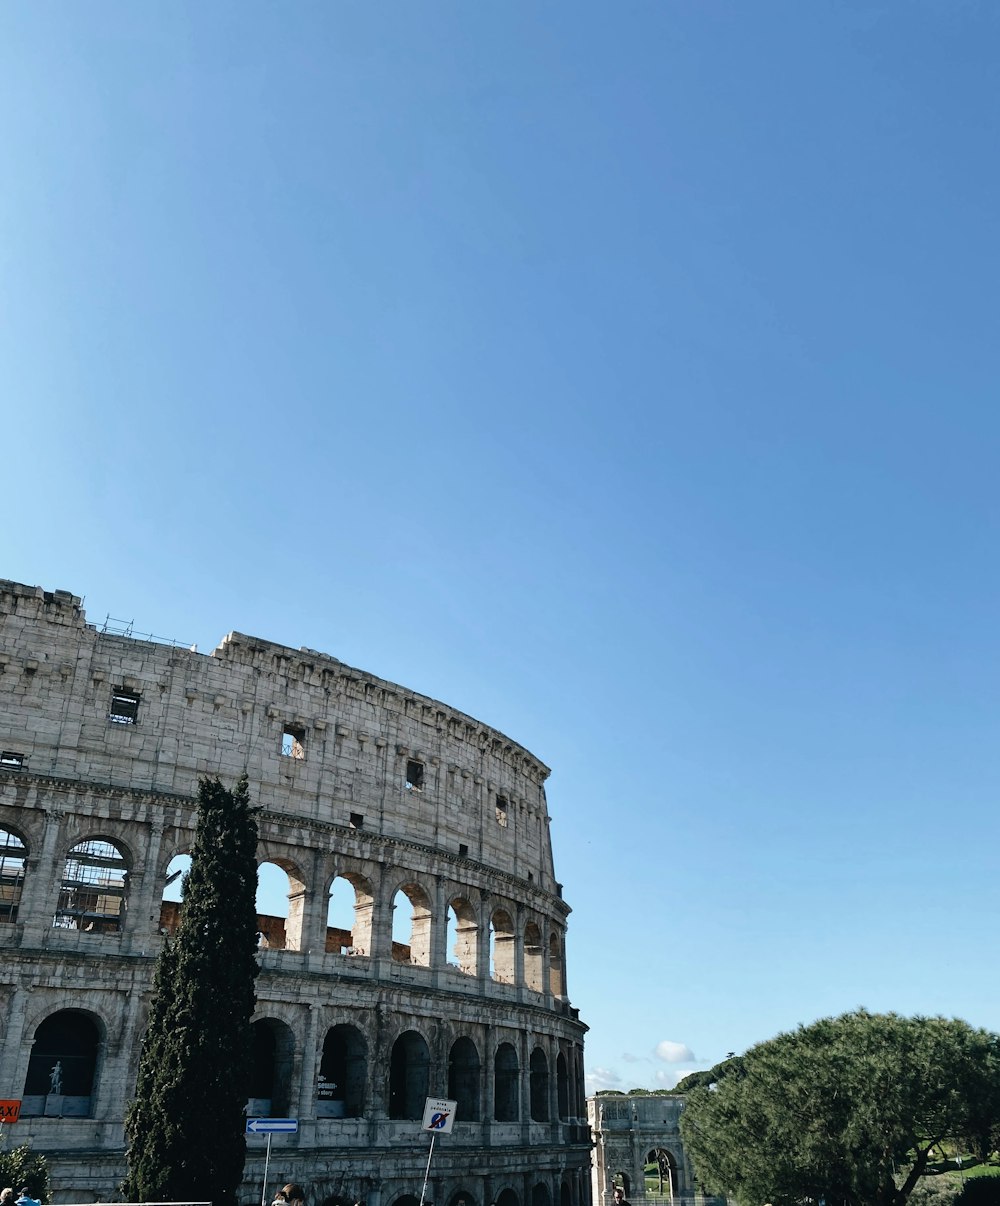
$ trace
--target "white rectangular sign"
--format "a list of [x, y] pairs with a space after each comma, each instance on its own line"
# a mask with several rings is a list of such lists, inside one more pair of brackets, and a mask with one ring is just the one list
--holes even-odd
[[457, 1102], [452, 1100], [426, 1098], [422, 1124], [422, 1129], [436, 1133], [446, 1134], [451, 1133], [455, 1117]]

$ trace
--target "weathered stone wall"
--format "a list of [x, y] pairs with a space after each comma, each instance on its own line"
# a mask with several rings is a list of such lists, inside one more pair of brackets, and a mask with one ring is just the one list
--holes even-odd
[[[595, 1206], [612, 1206], [616, 1185], [624, 1185], [631, 1206], [725, 1206], [726, 1199], [703, 1195], [684, 1149], [679, 1127], [679, 1119], [684, 1107], [684, 1096], [636, 1092], [625, 1094], [602, 1094], [587, 1099], [587, 1114], [595, 1148], [592, 1170], [592, 1198]], [[646, 1164], [658, 1163], [663, 1172], [656, 1177], [656, 1184], [647, 1186], [644, 1171]]]
[[[92, 1019], [100, 1040], [95, 1081], [85, 1117], [26, 1116], [17, 1134], [53, 1156], [58, 1201], [111, 1197], [123, 1171], [122, 1113], [133, 1089], [153, 962], [162, 940], [161, 902], [168, 863], [191, 847], [197, 779], [212, 774], [232, 783], [246, 769], [261, 813], [259, 859], [283, 867], [290, 881], [289, 917], [280, 932], [287, 949], [262, 949], [257, 1018], [271, 1030], [286, 1066], [283, 1108], [301, 1120], [298, 1136], [274, 1139], [271, 1181], [303, 1180], [316, 1206], [333, 1193], [383, 1206], [419, 1192], [428, 1143], [417, 1122], [391, 1116], [389, 1073], [395, 1039], [412, 1030], [427, 1044], [429, 1094], [449, 1096], [449, 1053], [458, 1037], [472, 1039], [480, 1063], [474, 1121], [462, 1120], [437, 1146], [428, 1197], [445, 1206], [463, 1196], [469, 1206], [587, 1206], [589, 1150], [582, 1091], [584, 1028], [567, 998], [563, 949], [568, 910], [554, 876], [544, 789], [547, 768], [510, 739], [450, 707], [317, 654], [231, 633], [211, 655], [100, 632], [89, 625], [75, 596], [0, 581], [0, 827], [24, 845], [24, 873], [15, 907], [0, 922], [0, 1096], [22, 1097], [36, 1028], [57, 1011], [72, 1010]], [[69, 851], [94, 838], [113, 845], [127, 865], [125, 904], [107, 932], [55, 925]], [[316, 1084], [326, 1035], [344, 1025], [365, 1049], [363, 1106], [344, 1118], [322, 1117]], [[342, 934], [326, 924], [330, 887], [341, 876], [357, 888], [353, 953], [340, 953]], [[503, 1042], [517, 1053], [516, 1120], [495, 1121], [494, 1056]], [[393, 903], [402, 888], [415, 915], [412, 948], [392, 942]], [[258, 1200], [264, 1139], [250, 1139], [246, 1201]], [[448, 951], [448, 905], [460, 914], [460, 952]], [[54, 1114], [56, 1099], [34, 1097], [39, 1114]], [[137, 703], [125, 718], [119, 696]], [[491, 919], [497, 948], [491, 965]]]

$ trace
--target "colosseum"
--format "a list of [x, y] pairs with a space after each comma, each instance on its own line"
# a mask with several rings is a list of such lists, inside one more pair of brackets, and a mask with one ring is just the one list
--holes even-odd
[[[429, 1150], [421, 1120], [425, 1096], [456, 1100], [455, 1130], [437, 1141], [426, 1198], [442, 1206], [589, 1206], [590, 1142], [583, 1091], [583, 1026], [566, 993], [565, 938], [568, 909], [554, 875], [545, 792], [548, 767], [505, 735], [446, 705], [322, 655], [231, 632], [211, 654], [88, 624], [79, 597], [0, 580], [0, 1098], [21, 1098], [21, 1117], [11, 1135], [49, 1156], [55, 1202], [113, 1200], [124, 1171], [123, 1111], [133, 1091], [155, 956], [181, 911], [179, 874], [193, 837], [197, 780], [209, 774], [232, 784], [246, 769], [260, 814], [259, 865], [282, 889], [259, 915], [260, 946], [250, 1116], [297, 1118], [297, 1134], [273, 1136], [268, 1190], [290, 1179], [307, 1184], [311, 1204], [365, 1199], [370, 1206], [417, 1206]], [[262, 1200], [265, 1138], [250, 1135], [242, 1201]]]

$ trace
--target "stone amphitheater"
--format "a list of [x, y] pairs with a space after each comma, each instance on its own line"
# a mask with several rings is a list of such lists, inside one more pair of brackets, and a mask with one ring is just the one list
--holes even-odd
[[[425, 1096], [457, 1100], [455, 1130], [437, 1141], [426, 1199], [445, 1206], [590, 1206], [590, 1138], [583, 1092], [583, 1026], [566, 993], [565, 945], [568, 909], [554, 875], [545, 792], [546, 766], [511, 739], [454, 708], [319, 654], [231, 632], [210, 655], [88, 623], [78, 596], [0, 580], [0, 1098], [21, 1098], [21, 1119], [10, 1136], [49, 1156], [56, 1203], [114, 1199], [124, 1170], [123, 1111], [133, 1092], [154, 960], [180, 913], [178, 872], [192, 843], [198, 778], [216, 774], [231, 785], [246, 769], [260, 814], [259, 863], [283, 884], [279, 905], [262, 909], [250, 1115], [297, 1118], [298, 1133], [273, 1137], [268, 1190], [292, 1179], [307, 1184], [311, 1206], [365, 1199], [370, 1206], [417, 1206], [429, 1152], [421, 1118]], [[250, 1135], [242, 1201], [261, 1201], [265, 1139]]]

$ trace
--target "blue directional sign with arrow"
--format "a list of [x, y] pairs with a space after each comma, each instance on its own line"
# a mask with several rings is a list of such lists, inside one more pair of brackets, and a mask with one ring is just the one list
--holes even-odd
[[246, 1134], [296, 1133], [298, 1129], [298, 1120], [293, 1118], [251, 1118], [246, 1121]]

